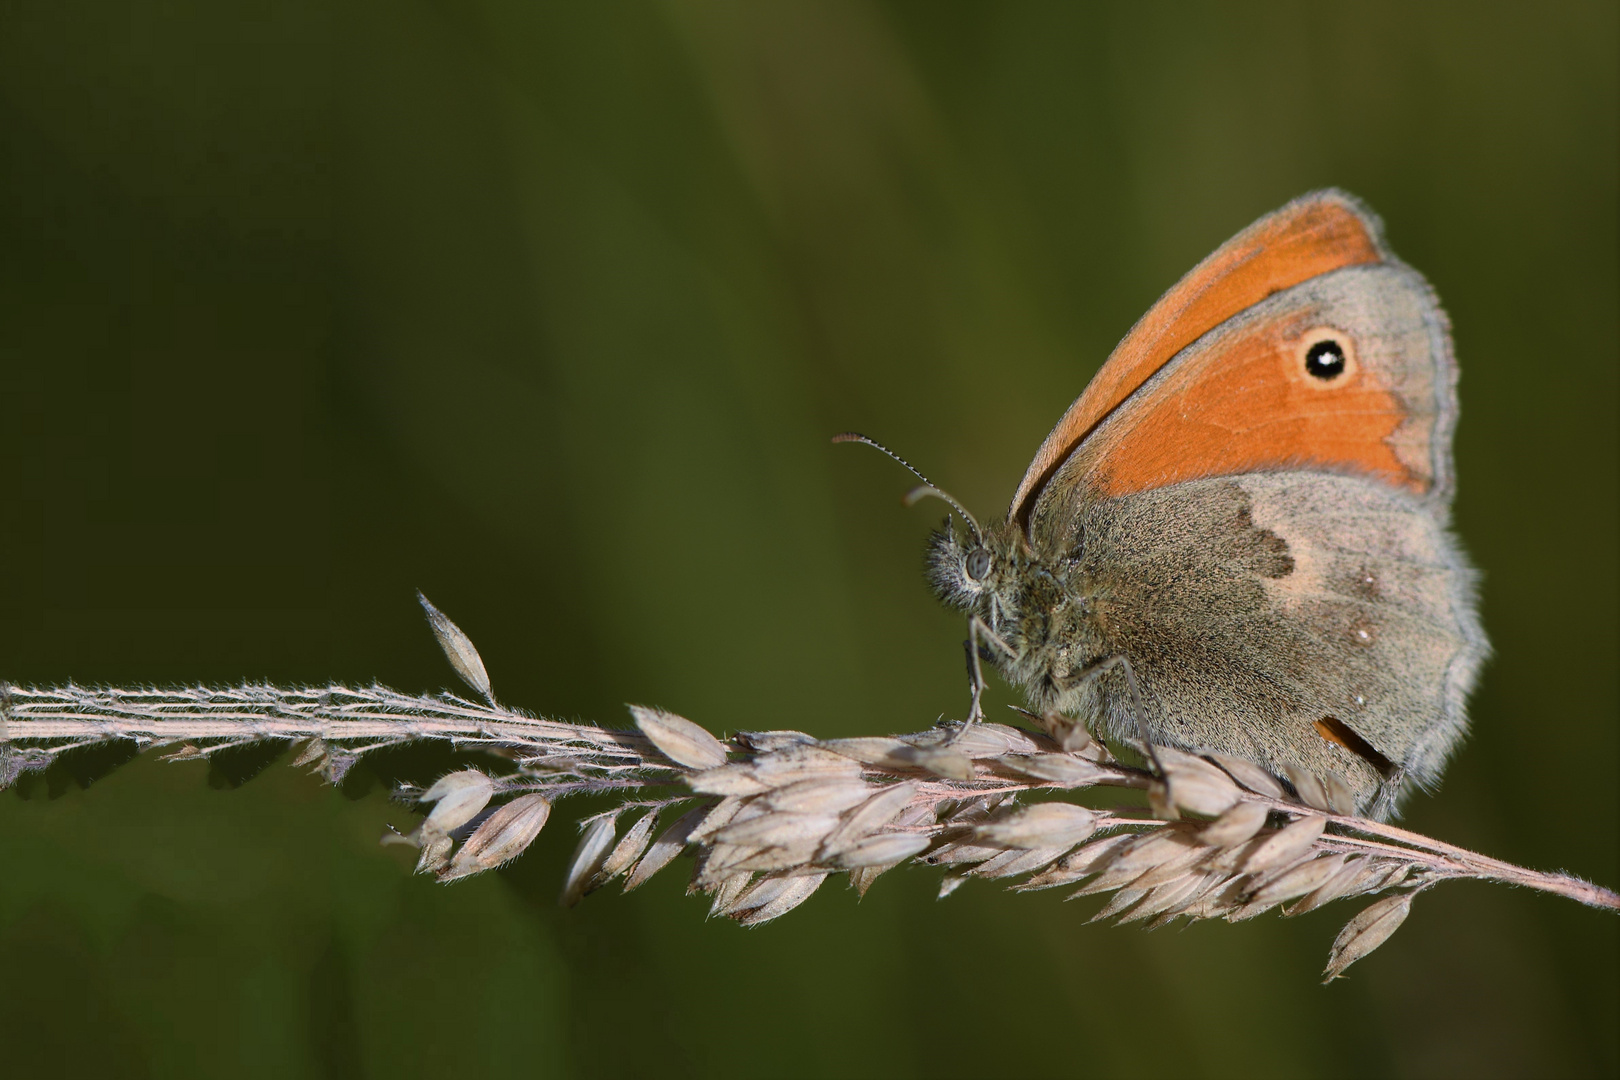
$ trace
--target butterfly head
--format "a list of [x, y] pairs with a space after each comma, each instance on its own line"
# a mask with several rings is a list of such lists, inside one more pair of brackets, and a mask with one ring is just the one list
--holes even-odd
[[1006, 589], [1014, 567], [1014, 552], [1001, 542], [1000, 529], [988, 535], [982, 531], [959, 531], [948, 517], [929, 539], [926, 560], [928, 580], [940, 600], [948, 606], [979, 616], [989, 625], [1003, 621], [998, 615], [1007, 611], [1011, 598]]
[[851, 433], [836, 437], [836, 442], [860, 442], [883, 451], [924, 481], [905, 498], [908, 506], [923, 498], [937, 498], [949, 503], [961, 522], [948, 518], [929, 540], [926, 558], [927, 578], [937, 597], [947, 606], [979, 619], [993, 637], [981, 653], [1012, 683], [1025, 689], [1033, 705], [1043, 708], [1070, 701], [1063, 688], [1062, 674], [1096, 652], [1089, 589], [1074, 575], [1075, 548], [1038, 542], [1033, 545], [1021, 525], [1009, 519], [982, 524], [955, 498], [927, 481], [916, 469], [888, 449], [864, 436]]

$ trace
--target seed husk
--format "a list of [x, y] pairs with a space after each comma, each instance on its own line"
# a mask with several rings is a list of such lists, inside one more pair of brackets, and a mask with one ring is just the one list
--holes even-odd
[[997, 767], [1029, 779], [1048, 782], [1066, 789], [1088, 786], [1109, 775], [1107, 771], [1085, 759], [1071, 754], [1053, 753], [1010, 754], [996, 760]]
[[688, 843], [689, 834], [715, 807], [704, 805], [690, 810], [664, 831], [641, 858], [625, 881], [623, 889], [627, 892], [637, 888], [678, 856]]
[[839, 824], [826, 836], [821, 849], [823, 857], [830, 857], [860, 838], [887, 825], [897, 817], [916, 794], [916, 785], [910, 782], [898, 782], [881, 788], [863, 803], [846, 813]]
[[738, 816], [745, 807], [751, 805], [751, 798], [744, 796], [728, 796], [713, 806], [701, 821], [693, 825], [688, 837], [689, 842], [703, 843]]
[[1225, 754], [1211, 753], [1209, 756], [1240, 784], [1251, 791], [1266, 797], [1281, 800], [1287, 800], [1288, 796], [1279, 781], [1259, 765], [1244, 759]]
[[1358, 895], [1378, 891], [1405, 883], [1413, 868], [1412, 864], [1388, 860], [1379, 860], [1383, 865], [1365, 881], [1345, 890], [1344, 896]]
[[1157, 748], [1157, 754], [1169, 780], [1169, 795], [1178, 807], [1197, 813], [1213, 816], [1221, 814], [1240, 800], [1241, 792], [1237, 784], [1221, 769], [1197, 757], [1169, 748]]
[[711, 917], [723, 913], [746, 890], [754, 878], [754, 874], [748, 870], [732, 874], [719, 882], [713, 893], [713, 900], [709, 913]]
[[792, 845], [754, 849], [753, 853], [728, 865], [727, 869], [772, 872], [785, 872], [802, 867], [813, 860], [816, 848], [815, 841], [807, 843], [797, 843]]
[[783, 876], [766, 876], [753, 881], [749, 888], [734, 899], [720, 914], [730, 916], [768, 903], [798, 880], [804, 880]]
[[1132, 908], [1129, 914], [1119, 920], [1121, 924], [1153, 917], [1191, 898], [1193, 894], [1206, 885], [1208, 874], [1193, 870], [1153, 887], [1138, 905]]
[[1213, 894], [1224, 891], [1225, 887], [1232, 879], [1224, 872], [1212, 871], [1205, 869], [1198, 887], [1180, 898], [1174, 904], [1166, 906], [1165, 912], [1168, 916], [1175, 917], [1187, 914], [1191, 908], [1202, 903], [1205, 899]]
[[839, 813], [861, 803], [876, 793], [877, 789], [858, 778], [835, 777], [804, 780], [772, 791], [764, 801], [772, 810], [808, 813]]
[[890, 758], [896, 751], [910, 747], [908, 743], [894, 737], [862, 737], [824, 740], [816, 744], [825, 749], [860, 763], [883, 766], [893, 766], [900, 763]]
[[590, 889], [593, 882], [614, 845], [616, 822], [613, 816], [597, 817], [587, 826], [572, 857], [559, 902], [565, 908], [575, 906]]
[[771, 731], [737, 732], [733, 738], [736, 743], [748, 750], [757, 753], [764, 753], [799, 744], [812, 744], [816, 742], [814, 737], [804, 732], [793, 730], [773, 730]]
[[1132, 880], [1131, 885], [1136, 888], [1145, 889], [1153, 888], [1172, 880], [1196, 867], [1201, 867], [1212, 853], [1211, 849], [1203, 847], [1193, 847], [1186, 850], [1181, 854], [1168, 859], [1159, 865], [1151, 868], [1138, 877]]
[[1180, 913], [1192, 919], [1204, 919], [1224, 916], [1238, 905], [1241, 897], [1248, 887], [1249, 880], [1245, 874], [1217, 880], [1213, 887], [1187, 901]]
[[1324, 971], [1324, 984], [1342, 976], [1347, 968], [1379, 947], [1398, 929], [1409, 913], [1414, 893], [1399, 893], [1376, 901], [1351, 919], [1336, 938], [1331, 948], [1329, 961]]
[[866, 866], [892, 865], [918, 854], [929, 846], [931, 840], [927, 835], [916, 833], [882, 833], [860, 839], [839, 851], [831, 860], [837, 866], [848, 869]]
[[716, 843], [752, 846], [781, 846], [802, 843], [818, 844], [839, 822], [837, 815], [769, 812], [745, 821], [736, 821], [717, 832], [713, 837]]
[[993, 879], [1013, 877], [1043, 868], [1061, 857], [1072, 847], [1072, 843], [1033, 849], [1016, 849], [1005, 851], [968, 871], [972, 876]]
[[1269, 875], [1256, 884], [1252, 897], [1252, 902], [1262, 902], [1269, 906], [1289, 901], [1305, 895], [1315, 890], [1342, 868], [1345, 856], [1340, 853], [1307, 860], [1275, 875]]
[[630, 710], [637, 726], [662, 754], [679, 765], [695, 770], [707, 770], [717, 768], [725, 763], [727, 755], [724, 745], [707, 730], [687, 719], [659, 709], [631, 705]]
[[1329, 812], [1343, 816], [1354, 816], [1356, 809], [1356, 797], [1349, 785], [1339, 774], [1330, 772], [1323, 779]]
[[941, 812], [951, 824], [963, 825], [987, 819], [1007, 798], [1002, 794], [996, 794], [955, 801], [954, 808], [941, 809]]
[[975, 828], [974, 835], [979, 839], [999, 846], [1027, 849], [1061, 847], [1066, 850], [1090, 837], [1096, 830], [1097, 815], [1087, 808], [1065, 802], [1047, 802], [1029, 806]]
[[452, 839], [444, 834], [427, 838], [422, 844], [420, 854], [415, 869], [415, 873], [437, 873], [448, 864], [453, 843]]
[[790, 746], [756, 757], [751, 764], [755, 777], [768, 787], [774, 789], [810, 779], [854, 778], [860, 775], [860, 764], [847, 757], [815, 745], [802, 744]]
[[1201, 842], [1215, 847], [1228, 848], [1244, 843], [1254, 837], [1265, 824], [1269, 813], [1268, 807], [1261, 802], [1243, 801], [1232, 806], [1197, 834]]
[[891, 827], [898, 829], [907, 829], [922, 825], [933, 826], [937, 819], [935, 808], [928, 804], [908, 804], [891, 822]]
[[799, 875], [787, 878], [765, 879], [769, 881], [781, 881], [783, 885], [774, 889], [760, 902], [755, 903], [754, 889], [749, 890], [740, 903], [734, 903], [728, 914], [743, 926], [755, 926], [781, 916], [809, 899], [825, 880], [828, 875], [824, 873]]
[[1017, 891], [1030, 891], [1070, 884], [1100, 870], [1124, 846], [1135, 838], [1135, 834], [1121, 833], [1091, 842], [1070, 854], [1057, 863], [1016, 887]]
[[917, 768], [948, 779], [971, 780], [975, 774], [972, 760], [966, 755], [953, 749], [909, 746], [895, 752], [890, 756], [896, 766]]
[[445, 868], [439, 871], [439, 881], [447, 882], [491, 869], [517, 856], [531, 844], [544, 825], [549, 815], [551, 804], [539, 794], [527, 794], [512, 800], [499, 807], [474, 830]]
[[1249, 901], [1239, 904], [1225, 913], [1224, 918], [1229, 923], [1237, 923], [1250, 920], [1273, 909], [1277, 905], [1261, 902]]
[[972, 759], [998, 758], [1009, 753], [1027, 753], [1037, 749], [1034, 743], [1025, 733], [1006, 725], [988, 722], [981, 722], [956, 729], [955, 733], [940, 741], [937, 745], [945, 746]]
[[469, 769], [450, 773], [440, 778], [417, 798], [419, 802], [436, 804], [423, 823], [424, 834], [447, 835], [474, 819], [486, 806], [494, 794], [494, 784], [490, 777], [477, 770]]
[[477, 650], [467, 635], [418, 591], [418, 599], [427, 617], [431, 630], [446, 657], [460, 678], [492, 706], [496, 706], [486, 668]]
[[769, 785], [759, 779], [752, 766], [741, 763], [731, 763], [689, 774], [686, 778], [687, 785], [696, 793], [726, 796], [745, 796], [759, 794], [770, 790]]
[[1292, 916], [1308, 912], [1349, 893], [1357, 883], [1380, 871], [1378, 867], [1369, 866], [1369, 860], [1362, 856], [1348, 856], [1341, 864], [1338, 870], [1314, 890], [1286, 909], [1285, 914]]
[[717, 843], [705, 850], [696, 880], [700, 890], [706, 891], [717, 885], [726, 877], [736, 872], [742, 863], [753, 859], [770, 849], [760, 846]]
[[858, 898], [863, 898], [878, 876], [899, 864], [885, 864], [887, 865], [866, 866], [855, 868], [848, 871], [848, 878], [850, 886], [856, 890]]
[[640, 858], [650, 842], [659, 817], [658, 809], [652, 809], [638, 819], [615, 846], [603, 863], [595, 881], [591, 885], [592, 890], [612, 880], [627, 870]]
[[994, 846], [977, 845], [962, 841], [943, 845], [928, 854], [922, 861], [930, 865], [949, 866], [982, 863], [1003, 853], [1004, 849]]
[[[1144, 898], [1149, 890], [1133, 888], [1120, 888], [1109, 900], [1088, 922], [1099, 922], [1121, 914]], [[1081, 894], [1077, 893], [1069, 898], [1072, 899]]]
[[1162, 829], [1152, 833], [1140, 834], [1120, 852], [1114, 856], [1096, 879], [1082, 888], [1078, 895], [1108, 891], [1133, 882], [1147, 873], [1169, 866], [1175, 869], [1183, 869], [1193, 862], [1208, 856], [1209, 849], [1199, 844], [1195, 837], [1181, 830]]
[[1230, 872], [1238, 871], [1246, 865], [1247, 860], [1265, 844], [1278, 830], [1262, 832], [1242, 843], [1229, 848], [1221, 849], [1208, 860], [1206, 865], [1209, 869]]
[[1326, 812], [1332, 812], [1331, 804], [1322, 778], [1313, 773], [1286, 765], [1284, 770], [1293, 784], [1299, 800], [1314, 809]]
[[1282, 829], [1270, 834], [1249, 856], [1243, 864], [1243, 869], [1252, 874], [1294, 861], [1307, 852], [1321, 836], [1326, 824], [1326, 819], [1318, 815], [1305, 815]]

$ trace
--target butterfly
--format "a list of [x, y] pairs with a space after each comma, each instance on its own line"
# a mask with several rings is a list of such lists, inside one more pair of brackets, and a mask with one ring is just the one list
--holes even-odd
[[[1432, 786], [1467, 728], [1466, 701], [1490, 649], [1477, 612], [1477, 576], [1450, 530], [1457, 372], [1447, 319], [1425, 279], [1392, 255], [1377, 217], [1347, 193], [1326, 189], [1293, 201], [1234, 236], [1172, 287], [1127, 334], [1039, 448], [1002, 519], [981, 526], [951, 497], [964, 528], [948, 523], [930, 539], [927, 576], [940, 599], [970, 618], [970, 669], [986, 659], [1047, 718], [1068, 717], [1117, 740], [1245, 759], [1286, 782], [1303, 775], [1337, 778], [1361, 814], [1386, 818], [1411, 786]], [[982, 677], [976, 677], [970, 719], [978, 718]]]

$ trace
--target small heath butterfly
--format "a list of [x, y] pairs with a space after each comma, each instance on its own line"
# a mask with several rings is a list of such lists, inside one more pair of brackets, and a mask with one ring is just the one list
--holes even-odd
[[1408, 786], [1432, 784], [1466, 729], [1466, 699], [1489, 649], [1476, 609], [1476, 575], [1450, 532], [1457, 372], [1446, 318], [1426, 280], [1389, 251], [1378, 218], [1351, 196], [1332, 190], [1305, 195], [1255, 223], [1215, 251], [1165, 294], [1128, 333], [1043, 443], [1019, 485], [1005, 520], [981, 526], [945, 493], [928, 486], [913, 493], [945, 496], [964, 518], [965, 534], [948, 522], [929, 542], [928, 576], [941, 601], [970, 615], [971, 719], [978, 719], [979, 659], [990, 661], [1054, 725], [1069, 717], [1114, 738], [1244, 759], [1285, 780], [1336, 777], [1362, 815], [1389, 816]]

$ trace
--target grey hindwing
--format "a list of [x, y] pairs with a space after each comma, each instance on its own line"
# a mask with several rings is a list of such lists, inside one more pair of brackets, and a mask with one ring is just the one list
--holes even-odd
[[[1375, 480], [1321, 472], [1276, 472], [1194, 481], [1092, 503], [1081, 511], [1077, 524], [1077, 576], [1088, 594], [1101, 646], [1128, 658], [1140, 678], [1151, 736], [1167, 745], [1241, 755], [1280, 773], [1289, 766], [1320, 774], [1337, 773], [1353, 787], [1362, 812], [1388, 813], [1407, 777], [1425, 785], [1435, 780], [1466, 727], [1466, 697], [1489, 650], [1476, 612], [1475, 574], [1431, 506]], [[1081, 691], [1076, 707], [1100, 718], [1117, 737], [1135, 737], [1135, 723], [1120, 677], [1106, 677]], [[1356, 751], [1325, 738], [1317, 721], [1338, 722], [1365, 742]]]

